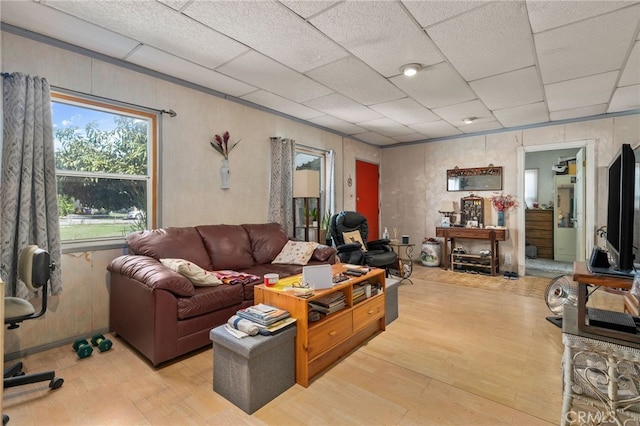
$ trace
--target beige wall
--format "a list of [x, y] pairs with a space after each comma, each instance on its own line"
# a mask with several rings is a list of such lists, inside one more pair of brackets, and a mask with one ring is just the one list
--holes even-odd
[[[596, 174], [596, 188], [586, 188], [595, 194], [597, 209], [595, 221], [596, 228], [605, 224], [606, 216], [606, 168], [623, 143], [640, 144], [640, 114], [631, 115], [507, 132], [392, 148], [382, 150], [381, 186], [382, 212], [382, 226], [399, 227], [401, 233], [410, 235], [411, 241], [419, 245], [424, 237], [435, 237], [435, 227], [439, 225], [441, 216], [437, 211], [442, 201], [454, 201], [459, 204], [460, 198], [470, 194], [466, 192], [446, 192], [446, 170], [457, 166], [462, 168], [483, 167], [488, 165], [503, 166], [503, 192], [519, 196], [517, 189], [518, 174], [522, 172], [517, 169], [517, 151], [519, 147], [587, 140], [595, 140]], [[510, 269], [516, 270], [518, 239], [522, 234], [518, 226], [517, 215], [523, 214], [523, 208], [519, 207], [507, 215], [506, 223], [509, 228], [509, 240], [500, 244], [502, 265], [505, 254], [512, 256]], [[491, 218], [484, 221], [488, 224], [497, 224], [496, 211], [490, 210]], [[476, 191], [477, 195], [485, 197], [487, 204], [492, 191]], [[468, 240], [459, 242], [472, 249], [478, 245]]]

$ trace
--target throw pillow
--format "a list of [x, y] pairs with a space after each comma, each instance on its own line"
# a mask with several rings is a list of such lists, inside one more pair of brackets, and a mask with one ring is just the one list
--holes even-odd
[[214, 286], [222, 284], [222, 281], [213, 272], [207, 271], [193, 263], [183, 259], [160, 259], [161, 263], [174, 271], [179, 273], [187, 278], [192, 282], [194, 286]]
[[358, 230], [354, 230], [356, 231], [344, 232], [343, 233], [343, 237], [345, 244], [353, 243], [357, 243], [356, 242], [361, 244], [362, 251], [367, 251], [367, 249], [364, 243], [360, 233]]
[[310, 259], [314, 251], [319, 244], [315, 242], [293, 241], [289, 240], [285, 245], [281, 251], [271, 263], [274, 264], [283, 264], [306, 265]]

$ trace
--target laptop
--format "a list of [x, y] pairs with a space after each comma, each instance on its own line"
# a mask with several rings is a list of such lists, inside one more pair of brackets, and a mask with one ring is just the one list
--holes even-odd
[[332, 288], [333, 284], [332, 277], [332, 266], [329, 264], [325, 264], [321, 265], [305, 266], [304, 265], [302, 273], [302, 282], [308, 284], [310, 288], [315, 290]]

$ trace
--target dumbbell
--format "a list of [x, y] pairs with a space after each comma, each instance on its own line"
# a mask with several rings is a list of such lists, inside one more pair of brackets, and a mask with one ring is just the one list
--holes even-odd
[[97, 335], [96, 335], [91, 338], [91, 342], [93, 346], [97, 346], [100, 352], [104, 352], [109, 350], [112, 346], [112, 342], [101, 334]]
[[93, 349], [89, 343], [86, 339], [77, 339], [73, 344], [73, 349], [77, 354], [80, 359], [88, 357], [93, 353]]

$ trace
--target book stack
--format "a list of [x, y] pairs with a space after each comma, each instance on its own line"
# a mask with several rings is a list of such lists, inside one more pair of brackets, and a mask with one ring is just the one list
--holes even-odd
[[365, 287], [361, 285], [354, 285], [352, 294], [353, 298], [353, 303], [354, 305], [367, 298], [366, 297]]
[[342, 309], [346, 307], [346, 300], [345, 293], [341, 291], [336, 291], [309, 302], [310, 307], [315, 310], [319, 312], [323, 313], [327, 315], [333, 313]]
[[241, 318], [245, 319], [254, 323], [258, 326], [260, 335], [273, 335], [287, 327], [295, 322], [295, 318], [290, 318], [290, 314], [288, 311], [265, 304], [261, 303], [259, 304], [238, 310], [236, 314]]

